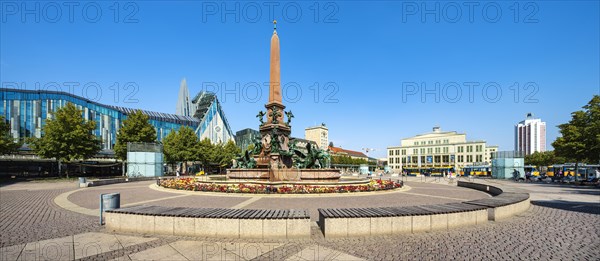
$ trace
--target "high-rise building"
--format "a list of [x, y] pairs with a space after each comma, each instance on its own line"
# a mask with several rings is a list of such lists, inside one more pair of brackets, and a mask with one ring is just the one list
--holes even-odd
[[194, 98], [190, 99], [190, 96], [186, 80], [185, 78], [181, 81], [176, 108], [176, 114], [178, 115], [200, 119], [203, 123], [200, 127], [201, 133], [198, 133], [199, 138], [202, 139], [208, 138], [214, 143], [225, 142], [236, 139], [226, 118], [221, 105], [217, 98], [216, 94], [211, 92], [203, 91], [197, 94]]
[[327, 149], [329, 145], [328, 133], [328, 129], [324, 123], [320, 124], [322, 125], [306, 128], [305, 131], [305, 139], [310, 141], [314, 141], [317, 145], [319, 149]]
[[515, 150], [523, 153], [527, 155], [533, 154], [535, 152], [542, 152], [546, 151], [546, 123], [542, 121], [538, 118], [534, 118], [533, 113], [528, 113], [525, 120], [518, 123], [515, 127]]
[[193, 116], [189, 114], [192, 114], [190, 106], [191, 105], [189, 91], [187, 85], [186, 79], [184, 78], [181, 82], [178, 96], [178, 100], [176, 106], [176, 113], [177, 115], [186, 116]]
[[452, 169], [459, 171], [468, 166], [481, 165], [489, 165], [491, 162], [492, 154], [498, 150], [498, 146], [488, 146], [484, 140], [472, 141], [467, 141], [466, 134], [457, 133], [456, 131], [442, 131], [440, 127], [434, 127], [432, 132], [422, 134], [401, 140], [401, 146], [388, 147], [388, 164], [393, 170], [412, 169]]

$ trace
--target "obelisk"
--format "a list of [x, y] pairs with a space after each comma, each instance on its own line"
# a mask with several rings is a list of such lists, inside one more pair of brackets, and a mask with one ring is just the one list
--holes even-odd
[[259, 167], [262, 165], [270, 169], [269, 177], [271, 181], [276, 181], [285, 180], [285, 173], [282, 169], [290, 168], [292, 165], [292, 160], [289, 154], [289, 139], [291, 132], [291, 127], [288, 122], [284, 122], [285, 106], [282, 102], [282, 98], [280, 72], [280, 46], [276, 26], [276, 21], [273, 21], [274, 29], [271, 39], [270, 54], [270, 72], [269, 99], [265, 106], [268, 111], [264, 114], [267, 118], [266, 122], [260, 126], [263, 150], [261, 154], [266, 160], [258, 160]]
[[267, 123], [264, 127], [275, 127], [272, 125], [277, 125], [277, 127], [286, 131], [291, 129], [284, 122], [284, 111], [285, 107], [282, 102], [281, 82], [280, 75], [280, 46], [276, 26], [277, 21], [273, 21], [274, 29], [271, 39], [270, 54], [270, 71], [269, 94], [269, 101], [265, 106], [267, 109]]
[[270, 82], [269, 103], [277, 103], [282, 104], [281, 90], [280, 67], [280, 49], [279, 40], [276, 29], [276, 21], [273, 21], [274, 27], [273, 34], [271, 38], [270, 61]]

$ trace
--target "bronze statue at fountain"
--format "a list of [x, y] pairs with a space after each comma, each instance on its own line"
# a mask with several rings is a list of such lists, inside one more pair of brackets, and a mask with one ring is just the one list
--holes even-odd
[[275, 27], [271, 40], [270, 76], [269, 101], [265, 104], [266, 112], [261, 111], [257, 114], [260, 124], [259, 128], [261, 135], [261, 139], [256, 141], [252, 150], [245, 151], [243, 155], [237, 158], [233, 168], [228, 170], [228, 179], [267, 179], [271, 181], [289, 181], [316, 180], [335, 181], [340, 179], [340, 171], [335, 169], [329, 169], [330, 156], [327, 151], [313, 147], [309, 142], [306, 146], [306, 153], [294, 143], [290, 143], [291, 121], [295, 117], [291, 111], [285, 111], [281, 95], [279, 38]]

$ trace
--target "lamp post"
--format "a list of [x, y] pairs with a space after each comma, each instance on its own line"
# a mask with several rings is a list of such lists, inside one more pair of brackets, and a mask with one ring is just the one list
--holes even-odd
[[367, 158], [367, 166], [369, 169], [369, 152], [374, 151], [376, 151], [376, 149], [370, 148], [362, 148], [363, 151], [365, 151]]

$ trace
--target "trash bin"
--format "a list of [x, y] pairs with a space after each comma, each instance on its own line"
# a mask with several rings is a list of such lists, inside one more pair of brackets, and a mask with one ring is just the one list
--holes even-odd
[[84, 177], [79, 177], [79, 183], [86, 183], [86, 178]]
[[102, 225], [104, 224], [103, 219], [103, 212], [107, 210], [111, 210], [120, 208], [120, 193], [112, 193], [108, 194], [101, 194], [100, 197], [100, 224]]

